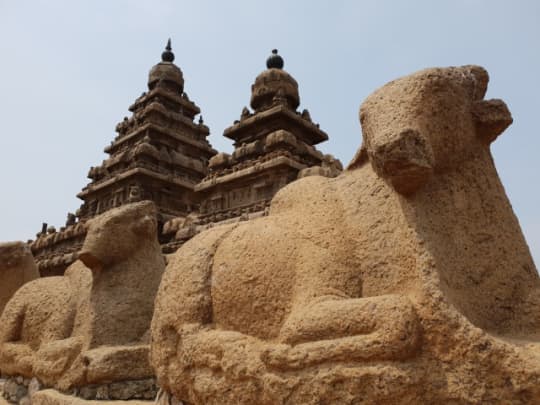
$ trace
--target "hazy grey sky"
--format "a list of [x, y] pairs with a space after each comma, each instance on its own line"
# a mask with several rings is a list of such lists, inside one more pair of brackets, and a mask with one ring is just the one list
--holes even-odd
[[483, 65], [492, 76], [487, 97], [505, 99], [513, 114], [514, 123], [492, 146], [498, 170], [536, 260], [540, 263], [540, 192], [538, 187], [540, 172], [540, 136], [536, 119], [540, 114], [540, 1], [455, 0], [447, 1], [344, 1], [284, 1], [176, 1], [168, 0], [138, 1], [116, 0], [88, 1], [0, 0], [0, 182], [2, 186], [0, 218], [0, 240], [32, 239], [43, 221], [61, 227], [68, 211], [75, 211], [81, 203], [75, 196], [86, 183], [88, 168], [104, 160], [103, 148], [115, 138], [114, 126], [128, 114], [127, 108], [146, 88], [147, 72], [159, 59], [167, 38], [171, 37], [177, 63], [184, 72], [186, 93], [198, 104], [211, 131], [210, 143], [218, 150], [231, 151], [230, 142], [221, 136], [224, 129], [239, 117], [242, 107], [249, 104], [250, 87], [256, 75], [265, 68], [265, 60], [272, 48], [278, 48], [285, 61], [285, 69], [295, 77], [300, 85], [301, 108], [309, 108], [312, 117], [331, 138], [319, 148], [348, 162], [360, 144], [360, 129], [357, 116], [360, 103], [371, 92], [388, 81], [425, 67], [471, 64]]

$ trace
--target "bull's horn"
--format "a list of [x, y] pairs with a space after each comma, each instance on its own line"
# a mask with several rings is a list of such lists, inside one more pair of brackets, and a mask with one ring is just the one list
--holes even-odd
[[482, 100], [486, 93], [489, 80], [489, 75], [487, 71], [483, 67], [475, 65], [468, 65], [462, 67], [469, 74], [473, 81], [472, 92], [471, 96], [473, 100]]

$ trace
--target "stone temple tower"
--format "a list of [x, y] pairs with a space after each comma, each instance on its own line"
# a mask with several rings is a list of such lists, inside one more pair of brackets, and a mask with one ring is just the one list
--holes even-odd
[[169, 40], [161, 61], [150, 70], [148, 82], [148, 92], [142, 94], [129, 109], [133, 114], [130, 118], [126, 118], [115, 127], [118, 134], [114, 141], [104, 151], [110, 155], [100, 166], [91, 168], [87, 176], [92, 180], [77, 196], [85, 201], [79, 212], [80, 219], [87, 219], [114, 207], [130, 202], [141, 200], [151, 200], [156, 204], [159, 214], [158, 221], [162, 223], [173, 217], [184, 215], [193, 210], [197, 204], [194, 195], [194, 186], [207, 175], [208, 159], [217, 153], [206, 139], [209, 134], [209, 128], [203, 124], [202, 116], [194, 123], [195, 116], [200, 113], [199, 107], [189, 99], [184, 89], [184, 81], [182, 71], [173, 63], [174, 59]]
[[221, 152], [210, 160], [208, 176], [195, 187], [202, 201], [198, 223], [202, 225], [217, 222], [232, 220], [242, 217], [246, 219], [262, 215], [276, 192], [287, 184], [296, 179], [301, 171], [316, 166], [324, 166], [330, 160], [338, 165], [335, 170], [339, 171], [341, 164], [329, 155], [325, 156], [313, 146], [328, 139], [327, 134], [320, 129], [318, 124], [313, 123], [307, 110], [297, 111], [300, 101], [297, 81], [283, 69], [284, 62], [277, 50], [273, 50], [266, 63], [267, 69], [257, 76], [253, 85], [250, 104], [253, 112], [244, 107], [240, 119], [224, 131], [224, 136], [234, 141], [234, 152], [230, 155]]
[[151, 68], [148, 79], [148, 91], [142, 94], [128, 109], [133, 113], [130, 118], [126, 118], [116, 126], [117, 136], [104, 151], [110, 156], [97, 167], [91, 167], [87, 175], [92, 180], [77, 196], [84, 201], [76, 215], [69, 214], [66, 226], [57, 231], [53, 229], [43, 229], [31, 247], [42, 275], [61, 274], [74, 259], [84, 239], [85, 227], [81, 223], [114, 207], [141, 200], [152, 200], [156, 205], [158, 212], [159, 236], [163, 225], [170, 218], [186, 216], [190, 212], [198, 209], [198, 202], [194, 190], [195, 185], [206, 176], [209, 159], [217, 153], [208, 142], [209, 129], [203, 122], [202, 116], [195, 118], [200, 112], [199, 107], [189, 99], [184, 89], [184, 79], [181, 69], [173, 63], [174, 57], [169, 40], [158, 64]]

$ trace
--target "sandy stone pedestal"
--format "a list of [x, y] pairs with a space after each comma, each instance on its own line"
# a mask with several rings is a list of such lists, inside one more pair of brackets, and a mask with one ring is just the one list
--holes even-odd
[[152, 404], [154, 401], [140, 401], [136, 400], [124, 401], [113, 401], [91, 400], [86, 400], [63, 394], [53, 389], [48, 389], [46, 390], [40, 391], [32, 396], [32, 405], [145, 405]]

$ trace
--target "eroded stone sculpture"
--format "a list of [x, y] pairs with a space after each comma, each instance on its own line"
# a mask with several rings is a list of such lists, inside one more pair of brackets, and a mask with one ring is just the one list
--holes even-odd
[[540, 281], [518, 223], [497, 174], [488, 146], [513, 121], [504, 101], [484, 99], [488, 81], [487, 71], [477, 66], [427, 69], [389, 83], [368, 97], [360, 111], [364, 143], [347, 170], [334, 179], [311, 175], [287, 186], [273, 198], [269, 216], [242, 223], [213, 227], [185, 243], [170, 260], [158, 292], [152, 326], [151, 361], [163, 391], [162, 404], [173, 398], [192, 404], [451, 403], [540, 403]]
[[36, 266], [28, 244], [21, 242], [8, 242], [4, 243], [0, 243], [0, 314], [1, 314], [7, 302], [18, 289], [24, 284], [39, 277], [39, 273]]
[[54, 387], [64, 391], [72, 389], [80, 392], [86, 386], [100, 384], [104, 385], [119, 381], [151, 379], [153, 374], [148, 362], [149, 330], [155, 296], [165, 265], [157, 238], [155, 206], [151, 202], [143, 201], [111, 210], [87, 222], [88, 232], [78, 260], [68, 268], [64, 276], [42, 278], [26, 284], [9, 301], [0, 320], [0, 367], [6, 374], [38, 378], [45, 386]]

